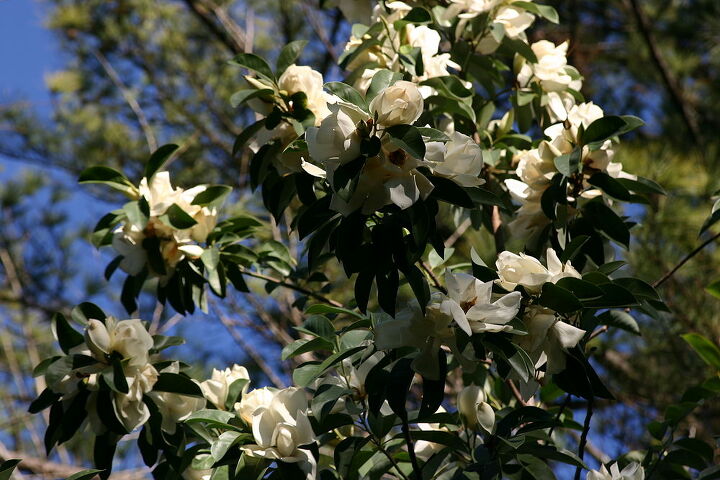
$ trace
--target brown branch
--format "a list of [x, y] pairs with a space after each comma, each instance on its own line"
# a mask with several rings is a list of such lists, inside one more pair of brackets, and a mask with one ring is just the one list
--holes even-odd
[[449, 248], [453, 246], [462, 236], [465, 232], [472, 224], [471, 220], [468, 218], [462, 222], [448, 239], [444, 243], [445, 248]]
[[251, 346], [237, 331], [233, 326], [233, 322], [224, 315], [219, 312], [216, 307], [215, 311], [222, 323], [231, 335], [233, 339], [248, 355], [258, 366], [273, 384], [274, 384], [279, 388], [283, 388], [286, 386], [284, 381], [277, 376], [273, 370], [254, 347]]
[[143, 110], [138, 102], [120, 77], [118, 73], [104, 55], [99, 51], [95, 49], [91, 49], [92, 53], [101, 65], [112, 82], [121, 93], [128, 105], [135, 115], [142, 130], [146, 140], [150, 152], [154, 152], [157, 148], [157, 143], [151, 126]]
[[491, 218], [492, 226], [496, 249], [496, 252], [499, 253], [505, 250], [505, 241], [502, 230], [502, 219], [500, 213], [499, 207], [497, 206], [493, 206]]
[[233, 28], [228, 30], [226, 23], [218, 16], [219, 7], [212, 5], [209, 6], [205, 1], [199, 0], [184, 0], [189, 9], [233, 55], [244, 53], [245, 49], [244, 35], [241, 37], [237, 36], [242, 30], [235, 24]]
[[512, 379], [508, 379], [507, 378], [506, 383], [510, 389], [513, 395], [517, 401], [521, 406], [528, 406], [528, 404], [523, 398], [521, 393], [518, 388], [515, 384]]
[[420, 261], [419, 263], [422, 269], [432, 281], [434, 287], [444, 294], [446, 294], [449, 292], [445, 286], [444, 287], [429, 265], [425, 261]]
[[637, 0], [626, 0], [626, 4], [631, 10], [635, 20], [636, 25], [647, 47], [654, 65], [661, 77], [668, 95], [675, 106], [681, 115], [696, 145], [702, 145], [702, 136], [697, 123], [695, 112], [691, 111], [688, 103], [685, 99], [680, 84], [672, 73], [659, 48], [650, 23], [645, 13]]
[[[0, 443], [0, 461], [5, 461], [11, 459], [22, 459], [21, 463], [17, 467], [19, 471], [24, 471], [31, 474], [45, 477], [62, 478], [68, 477], [85, 469], [78, 467], [64, 464], [51, 461], [43, 458], [27, 456], [23, 453], [7, 449], [4, 445]], [[109, 480], [138, 480], [146, 477], [144, 474], [148, 471], [142, 468], [137, 470], [121, 471], [111, 475]]]
[[279, 285], [299, 292], [333, 306], [339, 307], [343, 308], [343, 304], [339, 302], [324, 296], [324, 295], [314, 292], [308, 289], [295, 284], [289, 283], [279, 279], [260, 273], [245, 269], [241, 269], [242, 273], [252, 277], [275, 283]]
[[704, 248], [715, 241], [720, 238], [720, 232], [707, 240], [693, 250], [689, 253], [674, 267], [659, 279], [653, 283], [653, 287], [657, 287], [661, 285], [669, 279], [686, 263], [696, 255], [701, 252]]

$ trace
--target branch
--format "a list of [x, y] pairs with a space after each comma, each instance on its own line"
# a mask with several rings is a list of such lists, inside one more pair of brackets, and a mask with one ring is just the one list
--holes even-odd
[[157, 150], [157, 142], [153, 133], [152, 128], [144, 112], [139, 104], [128, 88], [121, 79], [118, 73], [104, 55], [99, 51], [95, 49], [91, 49], [92, 53], [101, 65], [114, 85], [119, 89], [122, 95], [135, 115], [142, 130], [151, 153]]
[[[245, 45], [244, 36], [240, 27], [230, 20], [234, 27], [229, 30], [227, 23], [229, 19], [225, 11], [223, 15], [218, 15], [219, 7], [213, 5], [209, 7], [203, 0], [184, 0], [190, 10], [211, 32], [229, 51], [235, 55], [245, 52]], [[215, 21], [219, 20], [222, 27]]]
[[[581, 461], [583, 459], [587, 443], [587, 439], [589, 432], [591, 419], [593, 414], [593, 398], [591, 397], [588, 401], [586, 414], [584, 422], [583, 430], [580, 439], [578, 450], [578, 455]], [[575, 480], [580, 480], [580, 476], [583, 469], [583, 466], [578, 466], [576, 470], [575, 476]]]
[[508, 379], [507, 378], [506, 383], [510, 389], [513, 395], [517, 401], [521, 406], [528, 406], [528, 404], [523, 398], [521, 393], [518, 388], [515, 384], [512, 379]]
[[431, 267], [426, 263], [424, 261], [420, 261], [419, 263], [422, 269], [428, 276], [431, 280], [434, 286], [442, 293], [447, 295], [448, 291], [446, 287], [444, 287], [433, 271]]
[[693, 250], [689, 253], [674, 267], [669, 271], [662, 277], [653, 283], [653, 287], [657, 287], [661, 285], [669, 279], [686, 263], [696, 255], [701, 252], [704, 248], [715, 241], [720, 238], [720, 232], [707, 240]]
[[343, 307], [343, 304], [339, 302], [312, 291], [308, 289], [295, 284], [289, 283], [279, 279], [245, 269], [241, 269], [242, 273], [252, 277], [275, 283], [279, 285], [299, 292], [333, 306], [339, 307]]
[[278, 388], [283, 388], [286, 386], [284, 381], [278, 377], [272, 369], [259, 353], [259, 352], [252, 347], [233, 327], [233, 322], [215, 308], [215, 312], [234, 340], [248, 355], [258, 366], [273, 384]]
[[659, 49], [649, 21], [647, 17], [639, 4], [638, 0], [625, 0], [633, 14], [637, 26], [649, 51], [652, 60], [661, 77], [666, 89], [667, 93], [681, 115], [696, 145], [702, 145], [702, 136], [697, 124], [694, 112], [690, 110], [688, 103], [685, 99], [679, 83], [672, 73], [667, 63], [663, 57]]
[[[25, 471], [34, 475], [57, 478], [60, 477], [65, 478], [83, 470], [82, 468], [55, 462], [39, 457], [30, 457], [20, 452], [10, 450], [6, 449], [4, 445], [0, 442], [0, 462], [5, 460], [21, 458], [22, 460], [18, 466], [18, 470]], [[141, 469], [136, 470], [122, 471], [111, 475], [110, 480], [136, 480], [143, 477], [147, 470]]]

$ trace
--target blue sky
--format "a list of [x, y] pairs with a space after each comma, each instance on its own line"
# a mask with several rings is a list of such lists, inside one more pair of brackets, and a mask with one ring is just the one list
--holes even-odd
[[52, 34], [43, 27], [41, 4], [30, 0], [0, 0], [0, 101], [19, 97], [29, 100], [37, 107], [42, 109], [48, 105], [49, 97], [44, 87], [44, 75], [60, 67], [61, 63]]

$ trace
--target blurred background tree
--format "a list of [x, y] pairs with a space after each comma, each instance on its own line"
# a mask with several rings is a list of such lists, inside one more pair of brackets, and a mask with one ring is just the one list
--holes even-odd
[[[234, 54], [250, 50], [272, 58], [283, 44], [299, 38], [312, 40], [301, 61], [319, 67], [328, 80], [342, 77], [334, 66], [349, 28], [337, 9], [320, 9], [317, 0], [200, 0], [166, 1], [134, 0], [47, 0], [41, 4], [66, 65], [45, 79], [53, 101], [49, 111], [41, 111], [21, 100], [0, 98], [0, 155], [8, 165], [21, 165], [26, 173], [0, 177], [0, 306], [1, 318], [0, 399], [6, 413], [0, 422], [0, 460], [16, 452], [39, 461], [34, 473], [68, 467], [86, 445], [72, 443], [45, 462], [41, 434], [45, 427], [24, 413], [29, 399], [42, 389], [26, 373], [51, 349], [50, 315], [86, 299], [115, 306], [118, 299], [107, 297], [106, 281], [80, 257], [101, 266], [110, 261], [87, 244], [89, 224], [119, 201], [99, 189], [77, 201], [74, 177], [88, 165], [107, 164], [139, 177], [142, 163], [156, 146], [171, 142], [181, 145], [177, 182], [183, 186], [203, 182], [231, 183], [237, 190], [234, 208], [256, 211], [257, 199], [246, 186], [247, 156], [233, 154], [233, 138], [254, 120], [250, 111], [232, 108], [228, 99], [244, 82], [236, 69], [225, 64]], [[628, 257], [629, 269], [652, 284], [713, 233], [698, 239], [697, 232], [710, 211], [712, 193], [720, 187], [717, 165], [720, 92], [720, 4], [714, 0], [551, 0], [564, 20], [562, 29], [544, 24], [531, 32], [531, 39], [570, 40], [570, 61], [586, 77], [584, 94], [610, 113], [634, 113], [649, 124], [618, 152], [628, 171], [654, 179], [666, 188], [669, 196], [625, 213], [641, 224], [633, 232], [639, 256]], [[677, 335], [694, 330], [720, 342], [720, 301], [705, 292], [705, 287], [720, 277], [720, 260], [714, 241], [662, 284], [661, 291], [673, 311], [661, 323], [642, 321], [642, 338], [616, 332], [598, 337], [597, 346], [609, 382], [626, 395], [624, 408], [608, 405], [593, 419], [605, 434], [594, 442], [611, 456], [640, 444], [644, 425], [697, 379], [704, 377], [704, 368]], [[260, 280], [250, 288], [255, 294], [230, 296], [227, 308], [212, 308], [210, 315], [218, 340], [208, 342], [209, 321], [198, 318], [178, 325], [178, 317], [146, 301], [140, 309], [158, 331], [202, 332], [203, 336], [189, 335], [188, 357], [209, 367], [244, 362], [267, 384], [287, 382], [290, 365], [267, 363], [295, 334], [291, 327], [300, 320], [295, 294], [286, 289], [273, 290], [273, 301], [266, 300], [270, 284]], [[709, 405], [686, 427], [693, 434], [720, 429], [720, 405]], [[261, 241], [276, 239], [292, 246], [296, 257], [302, 247], [284, 225], [270, 224]], [[468, 254], [472, 245], [486, 256], [487, 231], [466, 236], [453, 246]], [[126, 474], [132, 476], [140, 463], [135, 452], [127, 452]], [[80, 221], [67, 218], [80, 207], [88, 212]], [[340, 269], [332, 282], [343, 282]], [[312, 287], [322, 288], [323, 278]]]

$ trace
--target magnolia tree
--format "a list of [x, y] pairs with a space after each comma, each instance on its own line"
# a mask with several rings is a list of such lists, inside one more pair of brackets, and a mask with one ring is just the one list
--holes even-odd
[[[685, 415], [720, 391], [718, 376], [698, 384], [648, 427], [648, 447], [600, 465], [584, 455], [595, 403], [615, 399], [591, 364], [592, 340], [610, 328], [640, 333], [633, 314], [654, 318], [667, 309], [651, 284], [619, 273], [633, 224], [623, 214], [623, 206], [664, 192], [655, 182], [626, 173], [614, 157], [619, 137], [643, 125], [637, 117], [610, 115], [581, 96], [582, 75], [565, 60], [569, 43], [529, 42], [526, 32], [538, 21], [558, 22], [554, 8], [529, 1], [498, 0], [341, 1], [337, 5], [354, 24], [339, 65], [346, 79], [328, 82], [313, 68], [295, 64], [306, 42], [294, 42], [281, 49], [274, 69], [258, 56], [243, 53], [232, 61], [245, 76], [231, 103], [250, 106], [258, 119], [236, 138], [236, 154], [252, 150], [248, 177], [270, 215], [303, 243], [305, 256], [294, 259], [282, 243], [253, 240], [264, 218], [223, 213], [222, 204], [232, 188], [215, 184], [178, 189], [162, 166], [177, 152], [174, 145], [161, 146], [149, 159], [139, 183], [103, 165], [85, 170], [79, 181], [105, 184], [125, 194], [130, 201], [101, 219], [93, 234], [94, 244], [117, 254], [104, 273], [126, 275], [120, 298], [129, 316], [136, 316], [140, 292], [149, 291], [181, 314], [208, 310], [208, 295], [224, 298], [229, 288], [247, 292], [246, 277], [279, 278], [270, 288], [294, 288], [306, 319], [275, 363], [300, 358], [289, 388], [258, 388], [243, 366], [233, 365], [205, 380], [190, 377], [188, 365], [173, 360], [167, 349], [183, 342], [179, 337], [151, 336], [143, 319], [115, 319], [88, 302], [75, 307], [70, 318], [56, 314], [53, 327], [62, 353], [40, 363], [33, 374], [44, 377], [48, 388], [29, 406], [32, 413], [50, 409], [45, 444], [48, 451], [79, 434], [94, 438], [94, 469], [74, 478], [109, 477], [117, 442], [130, 434], [156, 479], [381, 479], [574, 479], [719, 478], [711, 445], [676, 433]], [[487, 265], [474, 249], [468, 263], [454, 261], [447, 230], [457, 239], [468, 225], [487, 232], [497, 260]], [[354, 300], [345, 305], [333, 299], [333, 266], [339, 265], [354, 286]], [[720, 349], [693, 333], [685, 338], [713, 368], [720, 369]], [[524, 251], [506, 251], [506, 240]]]

